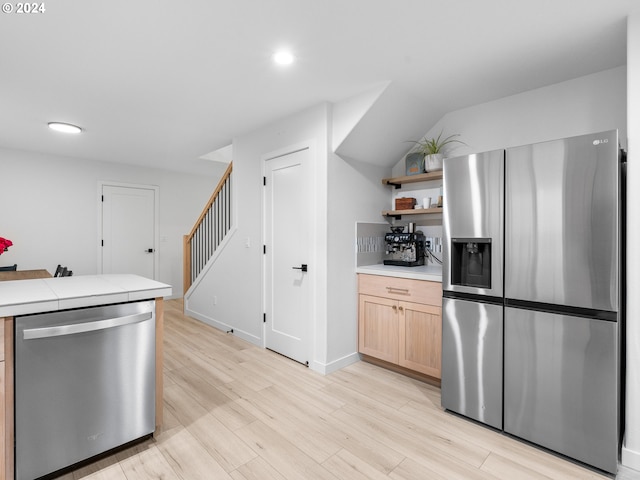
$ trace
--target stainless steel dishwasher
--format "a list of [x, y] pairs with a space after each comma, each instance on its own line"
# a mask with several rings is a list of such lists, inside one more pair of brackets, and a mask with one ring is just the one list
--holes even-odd
[[16, 317], [15, 322], [15, 479], [31, 480], [57, 471], [152, 433], [155, 427], [155, 301], [139, 302], [78, 309]]

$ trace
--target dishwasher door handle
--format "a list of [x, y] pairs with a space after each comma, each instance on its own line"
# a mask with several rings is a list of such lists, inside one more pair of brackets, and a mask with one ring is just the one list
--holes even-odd
[[152, 318], [152, 312], [145, 312], [121, 317], [81, 323], [28, 329], [23, 330], [23, 336], [24, 340], [56, 337], [94, 331], [107, 329], [141, 322]]

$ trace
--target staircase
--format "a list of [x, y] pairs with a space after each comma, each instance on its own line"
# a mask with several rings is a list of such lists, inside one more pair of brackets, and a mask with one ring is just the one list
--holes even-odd
[[189, 234], [184, 236], [183, 243], [183, 295], [187, 292], [216, 250], [231, 228], [231, 181], [232, 163], [230, 163], [219, 182], [216, 188]]

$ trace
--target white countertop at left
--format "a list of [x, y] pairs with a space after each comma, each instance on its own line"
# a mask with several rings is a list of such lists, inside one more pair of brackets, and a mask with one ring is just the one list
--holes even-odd
[[0, 282], [0, 317], [7, 317], [20, 315], [126, 302], [170, 296], [172, 292], [172, 286], [133, 274], [107, 274], [105, 275], [86, 275], [38, 279], [7, 281]]

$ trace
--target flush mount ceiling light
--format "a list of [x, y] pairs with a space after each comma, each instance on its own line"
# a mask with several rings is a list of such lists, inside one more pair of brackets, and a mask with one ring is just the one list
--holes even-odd
[[283, 50], [276, 52], [273, 56], [273, 61], [278, 65], [284, 66], [292, 64], [294, 62], [295, 58], [292, 53], [288, 51]]
[[75, 125], [59, 122], [49, 122], [48, 125], [50, 129], [60, 132], [67, 133], [77, 134], [82, 132], [81, 128]]

